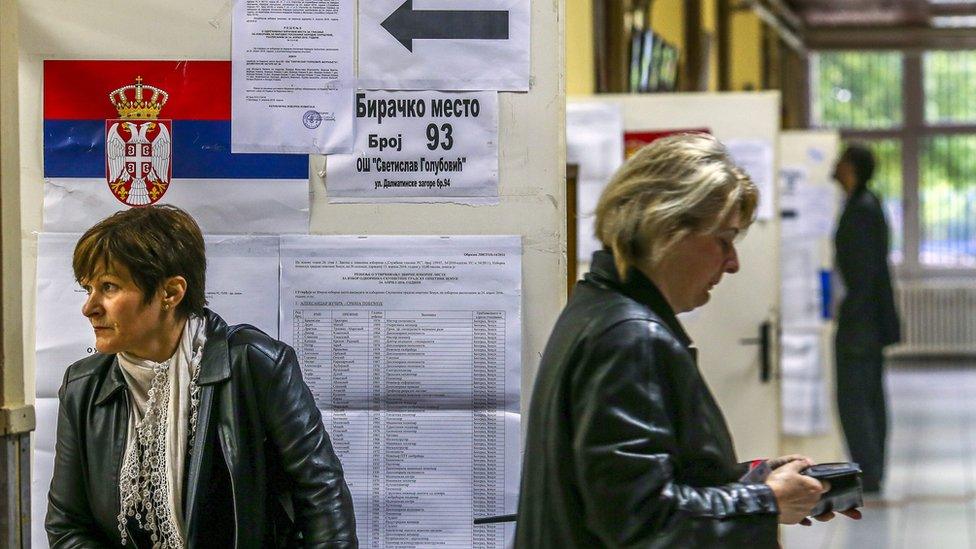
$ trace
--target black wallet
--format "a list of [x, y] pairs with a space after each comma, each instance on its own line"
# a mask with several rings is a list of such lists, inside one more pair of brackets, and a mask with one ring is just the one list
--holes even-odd
[[809, 516], [817, 516], [829, 511], [840, 512], [863, 506], [862, 496], [861, 469], [857, 463], [845, 462], [816, 464], [807, 468], [802, 473], [821, 481], [826, 481], [830, 483], [830, 490], [821, 496], [820, 501], [811, 512]]

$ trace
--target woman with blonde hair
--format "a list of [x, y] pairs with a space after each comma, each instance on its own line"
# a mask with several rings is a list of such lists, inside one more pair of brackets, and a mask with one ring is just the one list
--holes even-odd
[[806, 517], [828, 487], [800, 472], [813, 463], [803, 456], [786, 456], [769, 461], [772, 472], [764, 482], [739, 482], [748, 467], [738, 464], [727, 425], [697, 366], [695, 349], [675, 315], [705, 304], [713, 287], [740, 268], [734, 242], [751, 224], [758, 200], [758, 189], [730, 159], [724, 147], [710, 135], [684, 134], [664, 138], [640, 150], [619, 169], [601, 195], [596, 212], [596, 235], [605, 247], [592, 256], [591, 270], [575, 288], [550, 337], [541, 362], [530, 404], [515, 544], [521, 548], [666, 547], [777, 547], [777, 524], [809, 523]]

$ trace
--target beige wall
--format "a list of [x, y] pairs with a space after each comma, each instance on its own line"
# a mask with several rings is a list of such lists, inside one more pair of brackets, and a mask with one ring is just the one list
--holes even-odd
[[14, 408], [29, 400], [25, 386], [22, 309], [21, 204], [18, 123], [18, 58], [17, 51], [18, 37], [17, 4], [12, 0], [0, 0], [0, 204], [2, 208], [2, 265], [3, 313], [2, 324], [3, 336], [2, 385], [3, 391], [1, 404], [6, 408]]
[[655, 0], [652, 4], [651, 28], [666, 41], [676, 45], [683, 54], [685, 48], [683, 27], [684, 13], [684, 0]]
[[733, 12], [731, 24], [731, 90], [740, 91], [749, 89], [760, 90], [762, 86], [762, 66], [763, 62], [762, 47], [762, 22], [753, 12], [749, 11]]
[[568, 95], [588, 95], [594, 93], [595, 89], [593, 33], [592, 0], [570, 0], [566, 7], [566, 29], [565, 52], [566, 90]]

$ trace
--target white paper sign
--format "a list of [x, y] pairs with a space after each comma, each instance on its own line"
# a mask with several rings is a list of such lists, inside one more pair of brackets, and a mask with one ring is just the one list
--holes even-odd
[[624, 161], [623, 117], [620, 105], [596, 102], [568, 102], [566, 108], [567, 162], [579, 164], [579, 176], [581, 180], [607, 182]]
[[801, 239], [784, 240], [781, 250], [781, 294], [782, 322], [785, 327], [818, 327], [822, 325], [822, 291], [820, 285], [820, 267], [819, 242]]
[[826, 182], [819, 183], [809, 179], [806, 169], [801, 166], [783, 166], [780, 170], [780, 209], [782, 213], [782, 230], [784, 239], [814, 239], [831, 237], [835, 227], [839, 195], [836, 186]]
[[781, 395], [782, 413], [782, 432], [787, 435], [802, 436], [820, 435], [828, 432], [828, 393], [823, 373], [820, 332], [783, 332], [781, 342], [782, 364]]
[[330, 155], [326, 161], [328, 198], [330, 202], [454, 202], [472, 204], [498, 204], [497, 92], [453, 93], [432, 91], [412, 92], [357, 92], [356, 105], [356, 155]]
[[471, 547], [503, 549], [513, 526], [473, 526], [472, 518], [515, 513], [520, 462], [519, 443], [521, 248], [518, 237], [352, 237], [296, 236], [281, 238], [281, 311], [283, 340], [295, 347], [306, 380], [317, 402], [353, 495], [359, 541], [363, 548], [408, 547]]
[[[173, 185], [158, 203], [178, 206], [192, 215], [205, 233], [220, 234], [249, 233], [307, 233], [309, 224], [309, 179], [182, 179], [179, 185]], [[55, 178], [44, 182], [43, 232], [83, 232], [102, 219], [129, 206], [117, 200], [107, 191], [105, 179], [85, 178]]]
[[529, 85], [530, 0], [370, 0], [359, 2], [359, 82], [362, 87], [372, 89], [504, 90], [509, 91], [528, 91]]
[[735, 163], [747, 173], [759, 189], [760, 196], [757, 214], [757, 219], [766, 220], [772, 219], [776, 213], [775, 208], [774, 156], [772, 144], [768, 140], [754, 139], [730, 139], [723, 141]]
[[232, 47], [232, 151], [236, 153], [323, 153], [350, 152], [352, 144], [354, 17], [354, 0], [235, 0]]
[[624, 149], [622, 113], [619, 105], [595, 102], [569, 102], [566, 111], [566, 130], [567, 162], [579, 165], [579, 176], [577, 186], [577, 256], [580, 263], [589, 264], [592, 253], [603, 247], [594, 235], [595, 209], [602, 190], [624, 160]]

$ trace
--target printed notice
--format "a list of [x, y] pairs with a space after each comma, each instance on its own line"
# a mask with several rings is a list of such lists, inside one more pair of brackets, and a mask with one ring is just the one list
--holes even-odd
[[603, 247], [595, 235], [595, 210], [600, 194], [624, 159], [623, 116], [619, 105], [599, 102], [568, 102], [566, 106], [566, 136], [567, 162], [579, 165], [577, 188], [577, 257], [581, 267], [589, 264], [592, 254]]
[[773, 146], [769, 141], [758, 139], [729, 139], [723, 141], [733, 161], [748, 174], [759, 190], [759, 202], [756, 215], [759, 220], [769, 220], [774, 218], [775, 207], [774, 155]]
[[331, 155], [326, 160], [328, 198], [330, 202], [451, 202], [471, 204], [498, 204], [497, 94], [493, 92], [451, 93], [434, 91], [408, 92], [368, 91], [356, 93], [356, 122], [355, 155]]
[[828, 433], [830, 416], [828, 405], [829, 390], [824, 378], [821, 350], [821, 336], [819, 331], [785, 330], [782, 335], [781, 344], [781, 362], [782, 366], [781, 391], [781, 432], [786, 435], [797, 436], [816, 436]]
[[512, 525], [472, 525], [472, 519], [515, 512], [519, 474], [519, 424], [521, 252], [519, 237], [363, 237], [285, 236], [281, 238], [281, 338], [296, 348], [305, 378], [319, 406], [354, 499], [359, 540], [362, 547], [388, 548], [443, 547], [504, 548], [512, 533]]
[[265, 153], [349, 153], [352, 145], [353, 97], [354, 0], [234, 0], [232, 91], [233, 103], [232, 152]]

